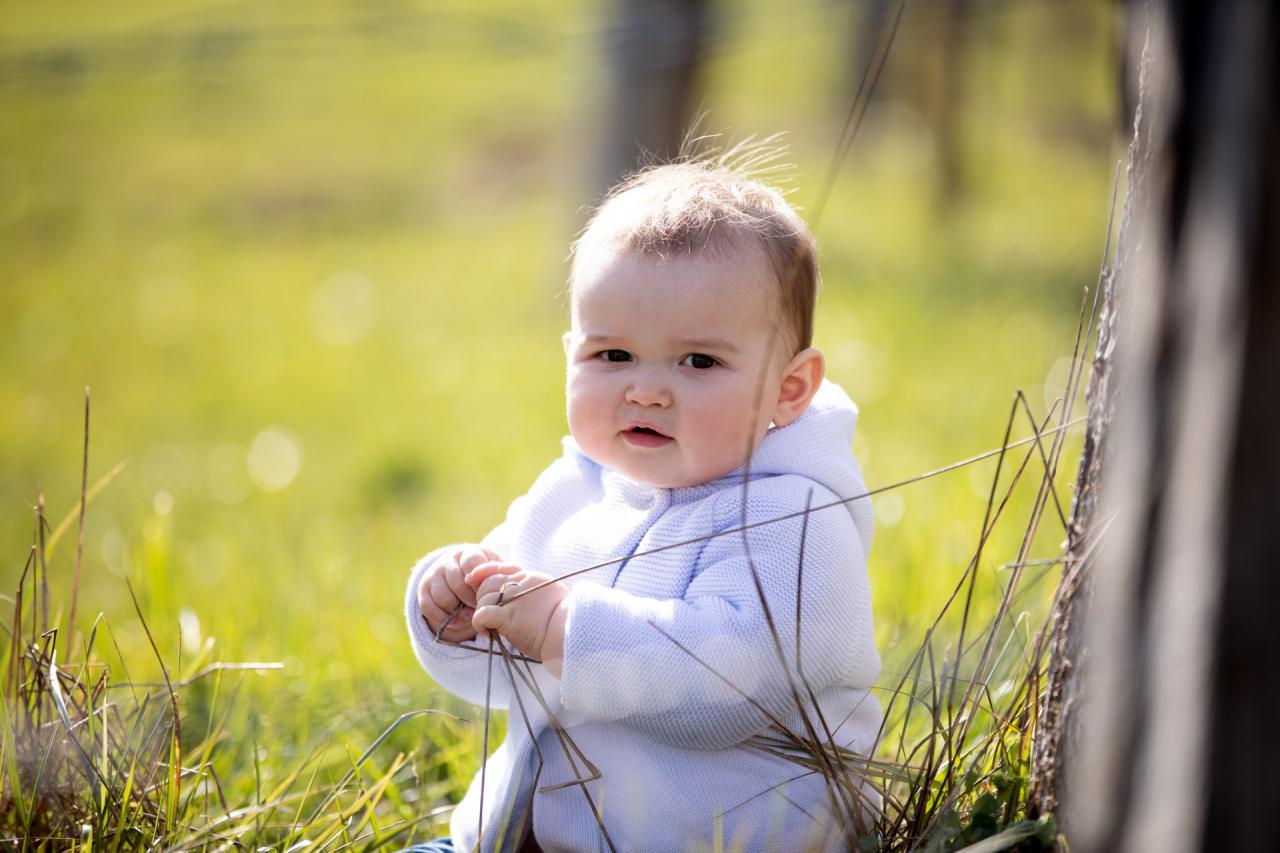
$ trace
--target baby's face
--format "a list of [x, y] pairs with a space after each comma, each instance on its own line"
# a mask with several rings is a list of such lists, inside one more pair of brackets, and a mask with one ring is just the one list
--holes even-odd
[[[603, 251], [580, 259], [572, 295], [572, 329], [564, 336], [568, 363], [566, 396], [570, 431], [581, 449], [593, 460], [648, 485], [671, 488], [700, 484], [731, 472], [760, 443], [773, 415], [785, 361], [770, 320], [777, 287], [767, 263], [752, 251], [726, 258], [700, 254], [663, 259], [636, 254], [618, 255]], [[762, 406], [753, 414], [753, 404], [762, 389]]]

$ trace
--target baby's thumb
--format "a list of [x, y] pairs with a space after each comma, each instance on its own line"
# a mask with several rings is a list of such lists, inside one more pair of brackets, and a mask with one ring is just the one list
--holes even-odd
[[472, 625], [477, 632], [491, 631], [500, 631], [505, 626], [508, 613], [507, 609], [499, 605], [489, 604], [478, 608], [472, 616]]

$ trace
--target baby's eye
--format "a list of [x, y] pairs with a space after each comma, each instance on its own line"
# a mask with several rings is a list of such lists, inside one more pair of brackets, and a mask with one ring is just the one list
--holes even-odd
[[701, 353], [694, 353], [686, 356], [682, 359], [681, 364], [687, 366], [697, 369], [702, 370], [708, 369], [716, 366], [717, 362], [715, 358]]
[[618, 349], [608, 349], [600, 352], [599, 357], [608, 362], [620, 363], [629, 361], [633, 358], [630, 353], [624, 350]]

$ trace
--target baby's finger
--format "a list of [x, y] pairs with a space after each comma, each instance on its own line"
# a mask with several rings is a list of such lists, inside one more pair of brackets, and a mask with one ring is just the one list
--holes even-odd
[[438, 631], [448, 618], [450, 612], [442, 608], [433, 601], [429, 593], [424, 594], [426, 584], [420, 589], [419, 600], [419, 611], [433, 631]]
[[495, 553], [479, 546], [469, 545], [459, 548], [455, 554], [457, 564], [464, 575], [484, 563], [500, 559]]
[[466, 574], [466, 581], [479, 595], [479, 590], [485, 581], [494, 576], [510, 576], [519, 574], [523, 571], [518, 565], [496, 561], [489, 561], [476, 567]]
[[490, 631], [496, 631], [500, 633], [505, 627], [510, 616], [511, 610], [492, 603], [496, 598], [496, 594], [487, 599], [487, 603], [481, 604], [476, 610], [472, 617], [472, 626], [477, 632]]
[[448, 566], [442, 574], [448, 587], [454, 596], [461, 602], [471, 606], [475, 605], [476, 601], [474, 589], [466, 583], [463, 570], [456, 566]]
[[498, 573], [488, 576], [476, 589], [477, 607], [487, 604], [497, 605], [508, 599], [518, 591], [520, 587], [519, 581], [523, 578], [523, 574], [519, 573], [511, 574]]
[[435, 573], [429, 573], [420, 580], [416, 593], [418, 604], [420, 610], [428, 606], [433, 607], [437, 606], [433, 600], [431, 589], [431, 584], [435, 576]]
[[430, 580], [429, 587], [430, 597], [435, 605], [446, 612], [450, 612], [463, 601], [454, 593], [447, 580], [444, 572], [434, 575]]

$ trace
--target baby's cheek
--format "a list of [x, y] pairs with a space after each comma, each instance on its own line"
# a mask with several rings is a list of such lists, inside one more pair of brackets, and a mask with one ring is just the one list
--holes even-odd
[[590, 389], [576, 389], [567, 399], [567, 416], [570, 432], [582, 447], [589, 452], [589, 446], [598, 440], [604, 426], [606, 415], [605, 407], [598, 394], [593, 394]]

